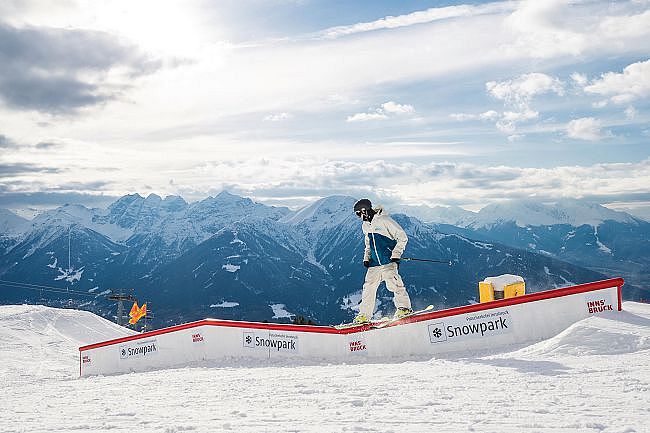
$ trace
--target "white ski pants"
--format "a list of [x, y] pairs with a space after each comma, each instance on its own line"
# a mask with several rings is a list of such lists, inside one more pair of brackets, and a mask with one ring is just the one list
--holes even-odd
[[392, 262], [385, 265], [369, 267], [367, 271], [363, 287], [361, 303], [359, 309], [359, 314], [364, 314], [370, 319], [373, 315], [375, 307], [376, 296], [378, 287], [383, 280], [388, 290], [394, 293], [393, 301], [396, 308], [411, 308], [411, 304], [410, 299], [403, 282], [398, 272], [398, 267], [396, 263]]

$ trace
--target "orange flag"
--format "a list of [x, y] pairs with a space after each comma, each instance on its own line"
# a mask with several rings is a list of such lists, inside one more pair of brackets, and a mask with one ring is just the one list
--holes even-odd
[[129, 323], [133, 325], [137, 323], [140, 319], [146, 315], [146, 303], [145, 303], [140, 307], [138, 307], [137, 302], [136, 300], [133, 305], [129, 314], [130, 318]]

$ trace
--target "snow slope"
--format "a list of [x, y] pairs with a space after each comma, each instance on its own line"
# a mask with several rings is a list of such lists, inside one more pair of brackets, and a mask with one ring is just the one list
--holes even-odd
[[[0, 377], [6, 377], [11, 384], [12, 378], [20, 382], [26, 379], [37, 382], [45, 377], [55, 380], [75, 378], [78, 374], [79, 354], [75, 348], [86, 344], [136, 333], [89, 312], [69, 309], [59, 309], [36, 305], [10, 305], [0, 307]], [[77, 372], [72, 368], [75, 364]]]
[[0, 409], [0, 431], [58, 432], [62, 431], [215, 432], [352, 432], [580, 432], [599, 433], [648, 432], [650, 415], [650, 305], [625, 302], [624, 312], [585, 319], [551, 339], [529, 346], [492, 353], [407, 361], [400, 363], [344, 365], [204, 366], [78, 380], [78, 346], [129, 332], [88, 313], [31, 306], [0, 306], [0, 373], [5, 394]]

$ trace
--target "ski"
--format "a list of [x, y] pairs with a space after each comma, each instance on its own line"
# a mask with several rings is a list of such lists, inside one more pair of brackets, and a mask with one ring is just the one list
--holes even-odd
[[342, 323], [338, 325], [333, 325], [333, 327], [340, 330], [343, 329], [348, 329], [352, 328], [359, 327], [367, 326], [371, 324], [371, 322], [367, 322], [359, 324], [355, 323]]
[[385, 317], [368, 322], [359, 324], [353, 323], [343, 323], [338, 325], [334, 325], [334, 328], [339, 329], [347, 329], [361, 327], [366, 327], [370, 329], [377, 329], [382, 328], [391, 324], [396, 323], [404, 319], [431, 311], [434, 307], [433, 305], [429, 305], [425, 308], [414, 312], [401, 318]]
[[359, 327], [366, 327], [370, 328], [375, 327], [380, 324], [391, 320], [391, 318], [385, 317], [381, 317], [383, 318], [373, 320], [369, 322], [361, 323], [343, 323], [338, 325], [334, 325], [334, 328], [339, 329], [347, 329]]
[[371, 323], [371, 328], [377, 329], [385, 327], [389, 325], [397, 323], [405, 319], [410, 318], [414, 316], [432, 311], [434, 307], [433, 305], [428, 305], [426, 308], [412, 312], [412, 313], [402, 317], [398, 318], [388, 318], [388, 320], [383, 320], [377, 323]]

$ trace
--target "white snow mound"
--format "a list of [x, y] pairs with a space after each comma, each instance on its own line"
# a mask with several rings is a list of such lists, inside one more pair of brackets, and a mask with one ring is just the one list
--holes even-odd
[[136, 332], [120, 326], [90, 312], [70, 309], [60, 309], [37, 305], [9, 305], [0, 307], [0, 377], [30, 376], [34, 378], [46, 376], [51, 377], [78, 377], [78, 370], [79, 354], [78, 350], [80, 346], [115, 338], [135, 334]]
[[[524, 348], [508, 355], [516, 355], [542, 357], [547, 357], [555, 355], [571, 355], [575, 356], [596, 355], [607, 355], [630, 354], [650, 349], [650, 318], [626, 311], [612, 313], [603, 313], [599, 316], [593, 316], [577, 322], [556, 336]], [[631, 303], [627, 302], [626, 306]]]

